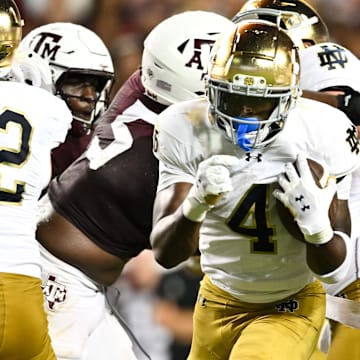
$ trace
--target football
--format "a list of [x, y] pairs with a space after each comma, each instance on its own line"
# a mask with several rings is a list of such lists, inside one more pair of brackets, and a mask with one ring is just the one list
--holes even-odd
[[[309, 167], [310, 170], [312, 174], [316, 184], [321, 188], [325, 188], [328, 178], [329, 175], [327, 171], [325, 171], [324, 167], [320, 164], [314, 160], [308, 158], [307, 160]], [[295, 161], [293, 164], [298, 173]]]
[[[297, 239], [301, 241], [305, 241], [303, 235], [289, 210], [278, 200], [276, 200], [276, 208], [280, 219], [282, 223], [289, 233]], [[311, 172], [316, 184], [321, 188], [325, 188], [328, 178], [329, 174], [328, 173], [321, 164], [311, 159], [307, 159], [308, 164]], [[330, 217], [334, 211], [335, 203], [334, 200], [330, 207], [329, 211]], [[296, 166], [294, 162], [295, 170]]]
[[329, 174], [324, 168], [322, 165], [311, 159], [307, 159], [308, 164], [316, 184], [321, 188], [323, 188], [326, 186], [329, 175]]

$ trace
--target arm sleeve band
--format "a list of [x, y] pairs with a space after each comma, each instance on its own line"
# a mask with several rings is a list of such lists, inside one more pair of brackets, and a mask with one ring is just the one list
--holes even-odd
[[335, 234], [341, 237], [342, 237], [346, 245], [346, 256], [342, 264], [337, 268], [331, 272], [326, 274], [321, 275], [313, 273], [322, 282], [330, 284], [335, 283], [340, 281], [344, 278], [348, 271], [350, 266], [350, 262], [352, 257], [350, 253], [350, 239], [348, 235], [342, 232], [338, 231], [334, 231], [334, 235]]

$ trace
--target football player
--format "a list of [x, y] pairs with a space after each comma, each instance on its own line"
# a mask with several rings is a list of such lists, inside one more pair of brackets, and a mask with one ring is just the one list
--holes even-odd
[[[217, 14], [203, 11], [190, 11], [175, 15], [163, 21], [152, 30], [145, 40], [141, 68], [133, 74], [116, 94], [109, 108], [97, 123], [92, 140], [87, 151], [50, 184], [47, 195], [42, 200], [43, 213], [38, 225], [37, 237], [42, 246], [43, 284], [51, 334], [58, 359], [64, 358], [67, 352], [71, 352], [74, 359], [79, 359], [91, 341], [88, 334], [94, 332], [103, 337], [99, 342], [108, 342], [109, 331], [96, 331], [103, 318], [110, 311], [105, 309], [105, 299], [102, 286], [114, 284], [127, 261], [145, 249], [150, 248], [149, 237], [152, 224], [152, 212], [158, 177], [158, 163], [152, 152], [153, 145], [152, 138], [155, 119], [166, 107], [175, 102], [198, 97], [205, 94], [203, 78], [206, 73], [210, 48], [221, 31], [232, 25], [231, 21]], [[93, 352], [93, 358], [120, 359], [126, 350], [121, 350], [121, 340]]]
[[[330, 41], [330, 35], [326, 24], [316, 9], [309, 4], [304, 0], [291, 0], [287, 1], [275, 0], [248, 0], [243, 5], [238, 12], [232, 19], [235, 23], [248, 19], [261, 19], [269, 21], [279, 25], [292, 39], [299, 48], [302, 49], [318, 44]], [[302, 95], [308, 98], [324, 102], [345, 112], [355, 125], [360, 125], [360, 93], [349, 87], [344, 87], [341, 92], [332, 92], [316, 91], [306, 88], [302, 88]]]
[[[360, 80], [357, 75], [360, 63], [356, 56], [347, 49], [335, 43], [329, 42], [329, 37], [325, 24], [318, 13], [303, 1], [297, 0], [287, 2], [262, 0], [258, 1], [248, 0], [233, 19], [238, 22], [244, 19], [255, 18], [265, 18], [279, 24], [300, 47], [301, 85], [303, 96], [327, 103], [343, 111], [359, 129], [360, 121]], [[331, 345], [328, 355], [328, 359], [357, 358], [360, 351], [358, 345], [360, 322], [352, 315], [356, 313], [354, 305], [351, 311], [344, 311], [347, 304], [328, 296], [327, 316], [338, 321], [331, 323], [333, 328]], [[357, 225], [357, 203], [360, 174], [358, 169], [352, 175], [352, 180], [350, 196], [350, 207], [352, 220], [351, 247], [351, 253], [355, 254], [347, 275], [342, 281], [333, 285], [324, 284], [328, 295], [336, 295], [343, 298], [360, 301], [357, 291], [359, 273], [357, 263], [359, 229]], [[327, 351], [328, 341], [321, 341], [327, 345], [322, 350]], [[311, 18], [318, 21], [307, 21]], [[296, 25], [294, 30], [291, 24]], [[306, 21], [311, 24], [306, 26]], [[339, 317], [339, 313], [345, 314]], [[352, 327], [347, 326], [350, 322]]]
[[[39, 245], [35, 238], [35, 232], [38, 209], [38, 199], [43, 188], [48, 184], [51, 175], [50, 156], [51, 150], [63, 142], [72, 120], [72, 116], [65, 103], [40, 86], [50, 83], [50, 70], [34, 56], [30, 56], [26, 53], [17, 53], [22, 34], [23, 21], [16, 4], [13, 0], [2, 0], [0, 4], [0, 46], [1, 50], [0, 69], [0, 214], [1, 221], [0, 235], [0, 358], [24, 360], [33, 359], [45, 360], [56, 359], [48, 332], [48, 325], [41, 287], [41, 270]], [[31, 82], [34, 86], [26, 83]]]
[[[151, 243], [158, 262], [167, 268], [175, 266], [193, 254], [199, 245], [202, 270], [205, 274], [200, 289], [194, 315], [194, 332], [189, 359], [203, 360], [215, 357], [221, 359], [308, 359], [317, 347], [317, 342], [325, 317], [325, 291], [320, 281], [332, 283], [343, 278], [349, 266], [349, 229], [347, 200], [350, 175], [358, 166], [360, 145], [353, 125], [343, 112], [325, 104], [308, 99], [298, 98], [300, 69], [298, 51], [290, 37], [274, 23], [260, 20], [244, 20], [223, 35], [214, 46], [207, 81], [208, 99], [198, 99], [173, 105], [159, 115], [155, 128], [154, 152], [159, 160], [159, 185], [154, 207], [154, 225], [151, 235]], [[316, 160], [331, 174], [324, 188], [315, 185], [306, 157]], [[284, 224], [277, 209], [277, 202], [283, 203], [293, 216], [301, 232], [301, 238], [295, 238]], [[337, 206], [337, 212], [329, 218], [330, 203]], [[342, 198], [333, 198], [337, 190]]]
[[78, 157], [84, 152], [90, 140], [94, 124], [101, 114], [107, 109], [109, 102], [109, 96], [114, 77], [114, 67], [109, 51], [100, 37], [95, 33], [84, 26], [72, 23], [57, 22], [44, 25], [36, 28], [29, 32], [21, 41], [21, 49], [30, 49], [49, 62], [53, 77], [53, 90], [55, 94], [66, 102], [73, 115], [73, 121], [65, 142], [52, 152], [53, 177], [60, 174]]
[[[345, 94], [354, 93], [360, 91], [360, 79], [357, 75], [360, 68], [360, 62], [358, 58], [346, 48], [335, 43], [325, 42], [300, 51], [300, 61], [302, 70], [300, 84], [303, 89], [318, 91], [335, 94], [346, 97]], [[359, 215], [360, 171], [358, 168], [352, 175], [352, 179], [349, 202], [350, 212], [352, 220], [351, 235], [351, 251], [353, 258], [348, 272], [346, 276], [342, 281], [335, 284], [324, 284], [328, 294], [355, 301], [360, 302], [360, 282], [359, 278], [360, 274], [358, 266], [359, 262], [359, 246], [360, 230], [358, 221]], [[334, 318], [341, 321], [331, 322], [332, 336], [331, 345], [328, 352], [328, 359], [354, 359], [358, 357], [360, 353], [360, 322], [356, 325], [354, 321], [351, 327], [342, 323], [340, 318]], [[340, 312], [344, 313], [345, 304], [336, 301], [335, 306], [341, 306]], [[328, 313], [331, 317], [333, 304], [329, 300], [328, 307]], [[354, 124], [359, 125], [359, 119], [354, 119]], [[347, 315], [348, 319], [352, 317], [352, 313], [350, 311]]]

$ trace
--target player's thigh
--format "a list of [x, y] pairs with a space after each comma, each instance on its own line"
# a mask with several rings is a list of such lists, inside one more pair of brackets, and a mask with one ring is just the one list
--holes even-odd
[[243, 303], [226, 292], [214, 285], [207, 276], [203, 276], [193, 316], [194, 321], [192, 342], [188, 360], [213, 360], [224, 359], [228, 360], [233, 347], [236, 342], [241, 335], [243, 330], [248, 326], [257, 314], [256, 310], [262, 306]]
[[101, 359], [112, 360], [116, 360], [120, 359], [125, 360], [136, 360], [136, 357], [133, 351], [132, 343], [128, 335], [114, 314], [108, 309], [100, 324], [89, 337], [81, 360], [97, 360]]
[[[355, 329], [339, 323], [331, 322], [332, 341], [330, 347], [328, 354], [328, 360], [349, 359], [360, 359], [360, 329]], [[341, 296], [354, 301], [360, 302], [360, 281], [359, 279], [354, 282], [345, 288], [341, 294]]]
[[55, 353], [58, 359], [80, 359], [89, 336], [97, 327], [105, 314], [106, 304], [104, 292], [92, 282], [79, 270], [54, 257], [44, 249], [41, 249], [41, 253], [44, 301], [49, 323], [49, 331]]
[[295, 295], [278, 303], [268, 304], [252, 304], [242, 303], [213, 285], [205, 275], [200, 288], [199, 294], [194, 313], [194, 328], [192, 344], [189, 359], [193, 360], [226, 359], [239, 359], [243, 360], [268, 359], [275, 353], [278, 359], [308, 359], [315, 349], [325, 314], [325, 292], [320, 282], [314, 282]]
[[0, 273], [0, 359], [33, 360], [50, 360], [55, 359], [48, 331], [48, 324], [46, 315], [44, 309], [44, 305], [40, 279], [16, 274]]
[[[226, 305], [231, 296], [213, 285], [206, 275], [201, 282], [197, 300], [195, 305], [193, 319], [194, 319], [193, 334], [190, 353], [187, 360], [205, 360], [228, 359], [234, 336], [238, 336], [239, 328], [237, 327], [231, 335], [232, 341], [227, 336], [223, 336], [226, 310]], [[240, 311], [236, 311], [234, 315], [237, 319], [240, 315]]]
[[339, 323], [336, 323], [332, 328], [332, 340], [327, 359], [329, 360], [352, 359], [360, 359], [360, 330], [358, 329], [352, 328]]
[[253, 321], [243, 330], [241, 335], [234, 345], [229, 359], [234, 360], [248, 360], [276, 358], [278, 360], [308, 360], [316, 349], [318, 340], [325, 314], [325, 295], [324, 290], [319, 282], [314, 282], [293, 296], [275, 305], [262, 314], [260, 309], [258, 315], [254, 317]]

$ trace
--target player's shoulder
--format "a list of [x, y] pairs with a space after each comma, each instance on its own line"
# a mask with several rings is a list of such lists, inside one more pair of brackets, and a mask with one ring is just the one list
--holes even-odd
[[360, 67], [360, 60], [348, 49], [336, 43], [330, 42], [322, 43], [303, 49], [299, 51], [301, 70], [300, 84], [303, 89], [312, 90], [316, 91], [330, 87], [339, 86], [348, 86], [359, 91], [360, 87], [360, 83], [358, 78], [355, 74], [359, 73]]
[[310, 138], [320, 138], [329, 143], [335, 138], [346, 137], [355, 131], [355, 128], [350, 119], [343, 112], [336, 108], [327, 104], [314, 100], [301, 97], [298, 101], [296, 107], [290, 113], [288, 123], [297, 123], [293, 127], [294, 130], [301, 132]]
[[5, 81], [0, 81], [0, 91], [5, 94], [9, 97], [15, 97], [15, 101], [18, 102], [22, 101], [25, 102], [30, 102], [34, 104], [41, 103], [46, 106], [46, 105], [63, 107], [65, 105], [64, 101], [59, 98], [52, 93], [42, 88], [24, 83], [19, 82]]
[[297, 102], [296, 106], [293, 113], [298, 115], [304, 123], [309, 123], [313, 128], [321, 127], [326, 123], [328, 128], [330, 124], [339, 127], [343, 126], [346, 127], [353, 125], [350, 120], [344, 113], [344, 112], [334, 107], [319, 101], [302, 97], [300, 97]]
[[310, 158], [319, 159], [323, 159], [328, 166], [329, 170], [336, 176], [341, 176], [352, 171], [358, 166], [360, 159], [360, 145], [357, 136], [356, 128], [343, 112], [329, 105], [313, 100], [301, 98], [294, 110], [295, 118], [288, 119], [289, 124], [295, 124], [289, 126], [285, 137], [294, 139], [300, 148], [304, 148], [306, 143], [306, 151], [310, 154]]
[[209, 104], [206, 98], [199, 98], [176, 103], [170, 106], [158, 115], [155, 126], [158, 132], [166, 132], [175, 137], [179, 137], [182, 133], [186, 137], [193, 133], [195, 127], [207, 126], [208, 121], [208, 110]]

